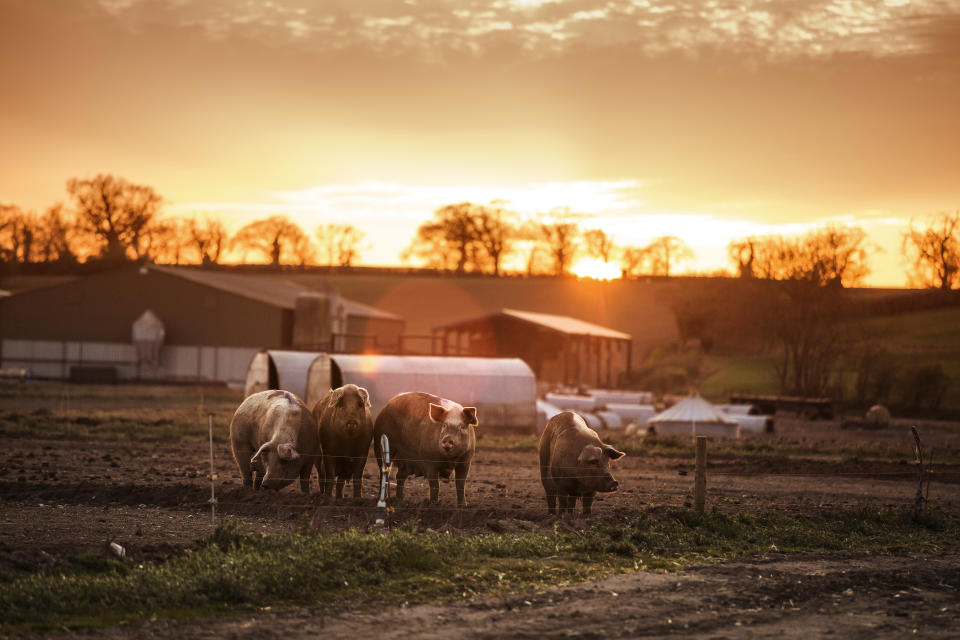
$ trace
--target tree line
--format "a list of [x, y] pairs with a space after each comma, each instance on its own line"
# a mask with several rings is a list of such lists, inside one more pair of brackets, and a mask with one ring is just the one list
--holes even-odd
[[612, 235], [600, 228], [581, 228], [586, 215], [574, 213], [567, 208], [558, 208], [532, 218], [525, 218], [495, 202], [488, 205], [462, 202], [438, 208], [431, 219], [420, 225], [413, 239], [401, 256], [404, 261], [416, 259], [426, 266], [456, 273], [483, 273], [497, 276], [503, 273], [505, 262], [523, 265], [519, 270], [528, 276], [542, 274], [565, 276], [580, 257], [592, 258], [619, 268], [623, 277], [650, 275], [669, 276], [672, 269], [682, 262], [695, 258], [692, 250], [676, 236], [660, 236], [644, 247], [616, 245]]
[[162, 197], [151, 187], [136, 184], [110, 174], [101, 174], [89, 179], [71, 179], [65, 184], [70, 206], [58, 202], [40, 214], [12, 205], [0, 204], [0, 264], [20, 264], [44, 263], [70, 267], [85, 262], [112, 264], [143, 260], [169, 264], [218, 264], [229, 251], [245, 261], [252, 256], [273, 264], [318, 264], [325, 260], [328, 265], [351, 266], [358, 260], [364, 234], [350, 224], [330, 223], [316, 227], [313, 238], [299, 225], [283, 215], [275, 215], [250, 222], [231, 235], [222, 221], [211, 215], [161, 216]]
[[[107, 174], [100, 174], [92, 178], [67, 180], [68, 206], [58, 202], [40, 214], [0, 203], [0, 264], [48, 263], [68, 267], [92, 260], [107, 263], [144, 260], [170, 264], [218, 264], [229, 254], [235, 261], [260, 260], [276, 266], [321, 264], [351, 266], [360, 260], [365, 234], [352, 225], [331, 223], [316, 227], [312, 235], [285, 215], [274, 215], [250, 222], [231, 235], [222, 221], [211, 215], [161, 216], [162, 198], [153, 188]], [[617, 268], [623, 278], [671, 275], [681, 263], [694, 259], [694, 252], [675, 235], [659, 236], [645, 246], [619, 245], [605, 229], [585, 226], [586, 216], [561, 207], [534, 217], [524, 217], [495, 201], [487, 205], [464, 202], [441, 206], [419, 227], [400, 259], [458, 274], [474, 273], [500, 276], [507, 270], [528, 275], [566, 275], [580, 257], [592, 258]], [[860, 283], [869, 272], [868, 256], [872, 249], [862, 228], [836, 225], [795, 236], [772, 235], [737, 238], [728, 245], [728, 255], [737, 275], [746, 279], [781, 281], [816, 281], [843, 288]], [[949, 289], [960, 286], [960, 212], [944, 212], [912, 224], [902, 238], [901, 250], [911, 286]]]

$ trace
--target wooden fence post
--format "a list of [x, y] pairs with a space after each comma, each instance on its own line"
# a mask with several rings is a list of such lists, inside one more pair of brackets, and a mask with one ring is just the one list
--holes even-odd
[[707, 436], [696, 436], [695, 486], [694, 505], [695, 511], [702, 514], [704, 512], [705, 502], [706, 478], [706, 452]]

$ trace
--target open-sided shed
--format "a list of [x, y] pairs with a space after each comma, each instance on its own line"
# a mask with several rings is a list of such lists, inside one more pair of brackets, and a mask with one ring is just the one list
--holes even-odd
[[441, 335], [444, 352], [460, 355], [510, 357], [522, 358], [534, 372], [541, 383], [554, 385], [602, 387], [615, 387], [631, 367], [632, 336], [626, 333], [567, 316], [511, 309], [502, 309], [495, 313], [456, 322], [434, 328], [434, 333]]
[[481, 429], [485, 425], [502, 427], [534, 429], [536, 420], [536, 382], [532, 371], [522, 360], [515, 358], [489, 358], [418, 356], [356, 355], [281, 351], [261, 351], [251, 361], [245, 389], [247, 394], [266, 389], [281, 388], [297, 394], [311, 407], [329, 389], [352, 383], [368, 389], [375, 416], [396, 393], [415, 391], [432, 393], [478, 409]]

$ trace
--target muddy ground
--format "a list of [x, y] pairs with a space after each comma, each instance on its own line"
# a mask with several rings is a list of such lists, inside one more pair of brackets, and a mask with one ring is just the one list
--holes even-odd
[[155, 621], [140, 627], [62, 634], [68, 637], [142, 638], [175, 637], [185, 640], [224, 638], [345, 638], [372, 637], [384, 639], [514, 638], [577, 639], [678, 637], [710, 640], [757, 638], [837, 638], [873, 640], [879, 638], [957, 638], [960, 609], [960, 556], [953, 554], [865, 557], [788, 556], [772, 554], [734, 562], [699, 566], [679, 574], [631, 573], [577, 586], [459, 603], [406, 606], [334, 613], [317, 608], [288, 609], [221, 619], [184, 622]]
[[[800, 558], [774, 556], [695, 569], [678, 576], [642, 574], [615, 577], [594, 585], [458, 605], [433, 605], [391, 610], [385, 619], [399, 630], [415, 623], [418, 637], [444, 636], [465, 637], [629, 637], [675, 635], [707, 638], [842, 633], [855, 637], [898, 637], [917, 628], [930, 637], [951, 637], [943, 620], [958, 617], [958, 555], [862, 558]], [[0, 448], [0, 568], [25, 573], [73, 554], [103, 552], [109, 542], [121, 544], [133, 560], [165, 557], [211, 531], [209, 445], [204, 438], [159, 441], [127, 437], [113, 440], [7, 437]], [[903, 458], [859, 459], [709, 454], [707, 507], [728, 513], [766, 511], [813, 515], [820, 511], [867, 506], [909, 508], [914, 502], [917, 482], [908, 433], [904, 424], [883, 432], [841, 429], [838, 423], [809, 423], [786, 418], [778, 426], [777, 442], [829, 442], [852, 444], [882, 441], [903, 452]], [[488, 447], [482, 440], [467, 486], [468, 509], [457, 510], [453, 483], [441, 483], [439, 508], [424, 504], [428, 489], [422, 478], [409, 480], [406, 502], [392, 503], [391, 526], [417, 519], [422, 526], [466, 533], [530, 530], [551, 533], [557, 521], [547, 515], [534, 451]], [[216, 520], [228, 515], [242, 519], [249, 528], [268, 532], [371, 527], [375, 517], [375, 460], [368, 462], [363, 500], [324, 504], [317, 495], [303, 496], [293, 485], [277, 493], [250, 493], [242, 488], [226, 441], [215, 445]], [[684, 457], [629, 455], [615, 465], [621, 491], [598, 498], [591, 519], [560, 523], [563, 528], [579, 528], [596, 523], [629, 521], [641, 513], [688, 505], [693, 499], [692, 460]], [[316, 635], [320, 630], [346, 637], [380, 619], [364, 611], [317, 619], [314, 611], [295, 611], [186, 625], [155, 623], [142, 629], [99, 633], [196, 637]], [[960, 464], [938, 464], [929, 495], [931, 506], [960, 514]], [[944, 450], [956, 449], [960, 424], [938, 424], [924, 431]], [[276, 634], [271, 630], [301, 628], [304, 633]]]

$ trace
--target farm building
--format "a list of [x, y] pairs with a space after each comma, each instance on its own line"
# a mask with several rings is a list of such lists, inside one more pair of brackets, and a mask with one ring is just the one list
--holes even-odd
[[538, 382], [546, 386], [564, 385], [615, 388], [631, 366], [632, 337], [628, 334], [567, 316], [508, 309], [502, 309], [495, 313], [451, 323], [434, 328], [434, 334], [440, 334], [444, 354], [487, 357], [517, 357], [523, 359], [536, 374]]
[[522, 360], [515, 358], [488, 358], [351, 354], [332, 354], [316, 352], [265, 350], [256, 354], [250, 363], [245, 386], [245, 395], [268, 389], [285, 389], [298, 395], [311, 407], [330, 389], [350, 383], [365, 387], [368, 391], [375, 416], [395, 394], [408, 391], [421, 391], [445, 397], [467, 406], [477, 406], [481, 426], [489, 426], [534, 429], [536, 407], [536, 383], [533, 372]]
[[[398, 316], [343, 298], [331, 287], [319, 291], [279, 279], [183, 267], [144, 265], [126, 267], [19, 293], [0, 299], [0, 367], [26, 367], [39, 377], [62, 378], [92, 375], [103, 380], [144, 378], [150, 379], [244, 381], [251, 357], [263, 347], [344, 351], [397, 350], [406, 323]], [[163, 346], [135, 345], [134, 335], [159, 336]], [[159, 359], [148, 357], [159, 348]]]

